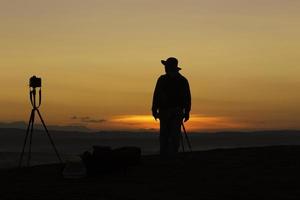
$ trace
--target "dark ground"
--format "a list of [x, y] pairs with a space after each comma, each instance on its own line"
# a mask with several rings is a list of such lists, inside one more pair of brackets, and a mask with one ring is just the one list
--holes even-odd
[[62, 167], [58, 165], [45, 165], [28, 168], [24, 168], [20, 170], [14, 169], [0, 171], [0, 199], [53, 199], [129, 199], [147, 199], [151, 200], [160, 199], [234, 199], [300, 199], [300, 146], [276, 146], [272, 147], [262, 147], [203, 151], [190, 153], [175, 161], [162, 161], [156, 156], [144, 156], [141, 165], [129, 169], [126, 174], [118, 173], [106, 174], [100, 177], [76, 179], [64, 179], [61, 174]]

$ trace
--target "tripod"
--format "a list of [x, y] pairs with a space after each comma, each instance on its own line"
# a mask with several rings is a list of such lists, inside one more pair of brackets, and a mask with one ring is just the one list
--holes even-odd
[[31, 154], [32, 144], [33, 132], [35, 117], [35, 115], [36, 111], [42, 123], [48, 137], [53, 148], [60, 163], [62, 163], [62, 160], [59, 154], [51, 136], [46, 126], [44, 121], [38, 108], [40, 107], [41, 103], [41, 87], [39, 90], [39, 101], [37, 106], [36, 97], [36, 87], [31, 87], [30, 85], [30, 100], [32, 107], [33, 107], [31, 112], [30, 117], [27, 128], [24, 142], [20, 158], [19, 163], [19, 168], [22, 166], [23, 158], [24, 155], [27, 142], [28, 138], [29, 140], [28, 152], [27, 165], [28, 166], [30, 166]]
[[183, 133], [181, 135], [181, 141], [182, 151], [185, 152], [184, 143], [184, 139], [183, 134], [185, 137], [186, 141], [189, 148], [190, 152], [192, 152], [192, 147], [185, 128], [183, 121], [181, 124], [181, 125], [183, 129]]

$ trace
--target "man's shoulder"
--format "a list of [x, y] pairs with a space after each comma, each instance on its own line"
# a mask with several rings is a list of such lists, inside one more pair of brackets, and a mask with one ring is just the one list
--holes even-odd
[[167, 75], [165, 74], [161, 74], [163, 75], [160, 75], [159, 79], [162, 79], [167, 77]]
[[179, 77], [182, 81], [187, 82], [188, 82], [188, 79], [181, 74], [179, 74]]
[[166, 74], [161, 75], [158, 79], [158, 81], [161, 81], [166, 79], [167, 78]]
[[187, 78], [186, 78], [181, 74], [178, 73], [177, 75], [172, 77], [173, 76], [169, 76], [166, 74], [161, 75], [158, 79], [158, 81], [163, 81], [174, 80], [174, 79], [178, 81], [188, 82]]

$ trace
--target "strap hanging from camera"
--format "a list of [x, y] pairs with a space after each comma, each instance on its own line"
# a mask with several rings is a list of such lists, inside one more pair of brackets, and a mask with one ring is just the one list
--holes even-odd
[[30, 88], [30, 95], [29, 93], [30, 97], [30, 100], [31, 104], [33, 107], [34, 108], [39, 108], [41, 105], [42, 96], [41, 92], [41, 88], [39, 88], [39, 99], [38, 104], [37, 106], [36, 97], [36, 88], [32, 88], [31, 90]]

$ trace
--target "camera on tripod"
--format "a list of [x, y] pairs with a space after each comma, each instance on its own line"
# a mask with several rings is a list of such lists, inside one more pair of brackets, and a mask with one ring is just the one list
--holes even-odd
[[[29, 122], [27, 128], [24, 142], [19, 162], [19, 167], [22, 167], [22, 164], [25, 151], [27, 145], [28, 146], [29, 145], [27, 161], [27, 166], [31, 165], [30, 164], [31, 156], [31, 149], [32, 143], [33, 133], [35, 118], [35, 113], [37, 113], [46, 132], [52, 146], [55, 152], [57, 157], [61, 163], [63, 162], [60, 156], [52, 138], [48, 130], [39, 110], [39, 108], [41, 104], [42, 97], [41, 86], [41, 78], [35, 77], [37, 76], [32, 76], [29, 80], [29, 91], [30, 101], [32, 106], [32, 110], [30, 116]], [[37, 95], [38, 94], [38, 100], [36, 99]], [[37, 89], [35, 88], [38, 88], [38, 92], [37, 94]]]
[[32, 76], [29, 81], [29, 86], [33, 88], [40, 87], [41, 87], [41, 78], [35, 77], [37, 76]]

